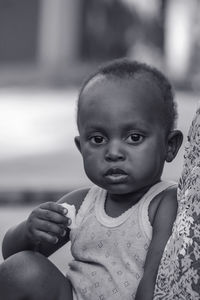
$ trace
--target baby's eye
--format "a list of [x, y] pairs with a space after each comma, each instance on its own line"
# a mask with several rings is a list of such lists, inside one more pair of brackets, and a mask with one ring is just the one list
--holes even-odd
[[102, 136], [94, 136], [90, 138], [90, 141], [94, 144], [104, 144], [106, 141], [104, 137]]
[[144, 136], [140, 134], [136, 133], [132, 133], [134, 134], [130, 134], [127, 138], [127, 142], [131, 144], [136, 144], [142, 142], [142, 141], [144, 138]]

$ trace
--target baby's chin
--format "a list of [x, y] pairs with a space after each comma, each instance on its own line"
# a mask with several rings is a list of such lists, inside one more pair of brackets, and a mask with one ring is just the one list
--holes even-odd
[[124, 184], [120, 183], [116, 184], [113, 184], [105, 187], [101, 187], [108, 191], [108, 193], [113, 194], [119, 195], [123, 195], [134, 194], [136, 191], [132, 188], [126, 188], [128, 187]]

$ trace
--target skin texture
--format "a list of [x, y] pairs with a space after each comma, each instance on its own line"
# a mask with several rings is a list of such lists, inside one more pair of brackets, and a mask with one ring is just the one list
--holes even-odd
[[[166, 133], [164, 105], [160, 89], [153, 83], [143, 78], [133, 80], [110, 79], [103, 76], [98, 76], [87, 84], [80, 97], [80, 103], [78, 119], [79, 136], [75, 137], [75, 143], [82, 156], [86, 174], [91, 181], [108, 191], [105, 207], [106, 213], [112, 217], [117, 217], [138, 202], [151, 186], [160, 181], [164, 163], [172, 161], [176, 155], [182, 142], [182, 133], [177, 130]], [[36, 250], [46, 256], [52, 254], [69, 240], [69, 229], [70, 219], [65, 215], [66, 211], [58, 204], [63, 203], [74, 204], [77, 212], [89, 189], [80, 189], [65, 196], [56, 203], [45, 203], [36, 208], [30, 215], [26, 221], [8, 231], [3, 241], [3, 254], [6, 258], [16, 253], [28, 250]], [[151, 203], [149, 209], [149, 218], [153, 228], [153, 235], [145, 264], [144, 275], [138, 288], [136, 299], [147, 300], [152, 299], [155, 280], [158, 267], [164, 247], [169, 236], [176, 215], [177, 205], [175, 188], [171, 188], [158, 195]], [[66, 291], [69, 287], [69, 283], [60, 277], [59, 271], [51, 268], [47, 263], [36, 263], [36, 261], [44, 261], [39, 257], [25, 253], [22, 257], [28, 265], [30, 259], [36, 266], [42, 265], [46, 272], [41, 272], [39, 278], [41, 283], [45, 281], [46, 291], [44, 288], [42, 294], [32, 296], [31, 289], [29, 291], [29, 299], [55, 299], [53, 292], [49, 296], [48, 289], [48, 284], [44, 274], [51, 271], [56, 279], [54, 286], [56, 290], [62, 290], [60, 286], [67, 285], [62, 289]], [[15, 265], [14, 255], [11, 263], [6, 262], [0, 268], [0, 294], [6, 284], [5, 279], [14, 275], [9, 273], [10, 265]], [[62, 296], [61, 294], [59, 300], [70, 300], [72, 296], [68, 292], [68, 298]], [[21, 282], [20, 296], [15, 300], [20, 300], [24, 296]], [[4, 289], [4, 300], [12, 299], [12, 294], [8, 297]], [[35, 279], [32, 273], [28, 277], [32, 283]], [[49, 287], [52, 282], [49, 278]], [[19, 276], [17, 271], [14, 276]], [[11, 289], [9, 293], [15, 293]], [[24, 263], [19, 265], [23, 267]]]

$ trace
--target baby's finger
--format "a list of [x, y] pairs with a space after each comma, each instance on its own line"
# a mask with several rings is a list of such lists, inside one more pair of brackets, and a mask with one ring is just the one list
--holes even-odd
[[65, 215], [57, 213], [57, 212], [40, 208], [38, 211], [37, 217], [40, 219], [53, 222], [59, 224], [67, 225], [67, 219]]
[[59, 240], [58, 237], [55, 236], [48, 232], [41, 231], [39, 230], [35, 230], [35, 238], [37, 242], [45, 242], [53, 244], [56, 244], [58, 241]]
[[58, 237], [60, 236], [64, 236], [65, 230], [65, 228], [61, 225], [56, 224], [48, 221], [39, 219], [36, 224], [35, 227], [36, 231], [37, 230], [43, 231], [49, 233]]
[[67, 213], [67, 209], [64, 207], [63, 207], [57, 203], [53, 202], [47, 202], [45, 203], [44, 203], [41, 205], [40, 206], [41, 209], [53, 211], [58, 213], [59, 214], [65, 215]]
[[75, 226], [76, 220], [76, 209], [74, 205], [70, 205], [64, 202], [64, 203], [59, 204], [64, 207], [68, 210], [67, 215], [68, 219], [69, 217], [68, 223], [68, 227], [71, 229], [75, 227], [76, 225]]

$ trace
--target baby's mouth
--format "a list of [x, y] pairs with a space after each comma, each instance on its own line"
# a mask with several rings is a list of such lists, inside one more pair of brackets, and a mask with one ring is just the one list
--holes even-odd
[[106, 179], [109, 183], [121, 183], [125, 181], [128, 176], [128, 174], [123, 170], [119, 168], [111, 168], [105, 173], [105, 177]]

